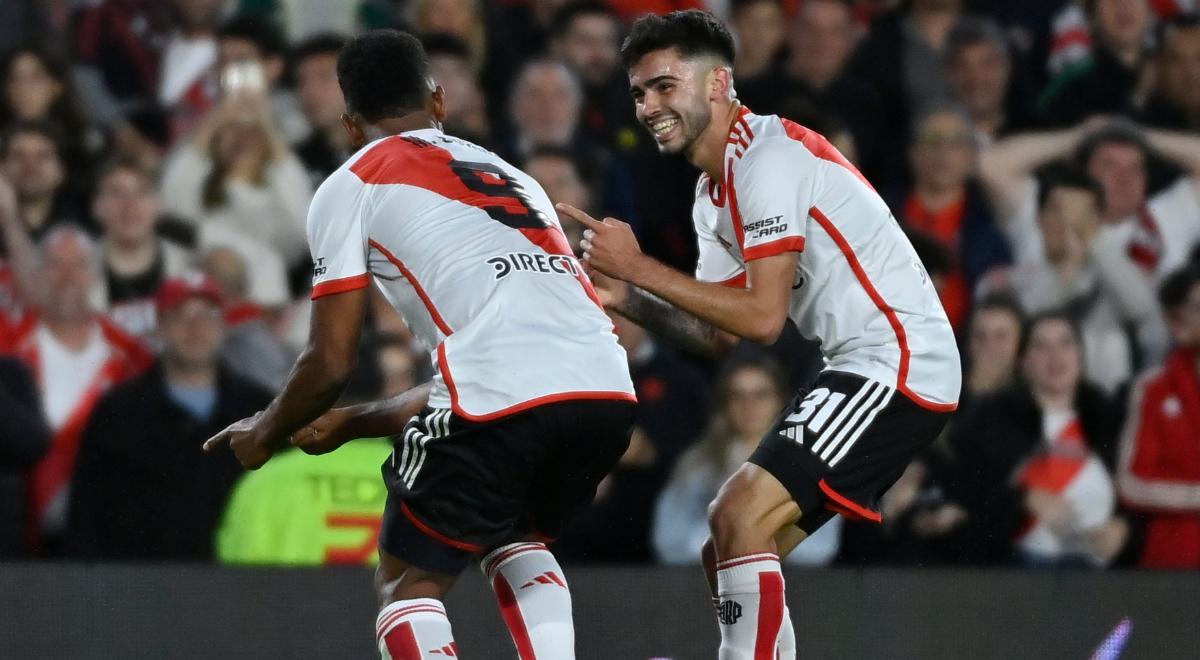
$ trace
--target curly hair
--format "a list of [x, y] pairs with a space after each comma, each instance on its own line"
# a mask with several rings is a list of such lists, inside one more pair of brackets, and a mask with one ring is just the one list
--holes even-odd
[[430, 93], [431, 76], [428, 61], [422, 44], [414, 35], [393, 30], [372, 30], [351, 40], [339, 54], [338, 67], [338, 78], [349, 109], [371, 122], [390, 117], [398, 117], [422, 109]]
[[735, 56], [735, 44], [733, 38], [725, 24], [711, 13], [692, 9], [672, 12], [664, 16], [648, 15], [636, 20], [621, 49], [621, 63], [627, 69], [652, 52], [674, 47], [685, 59], [709, 54], [718, 57], [729, 65], [733, 64]]

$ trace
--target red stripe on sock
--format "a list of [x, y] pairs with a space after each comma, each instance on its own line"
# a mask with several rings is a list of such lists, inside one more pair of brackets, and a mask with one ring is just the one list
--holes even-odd
[[386, 647], [393, 660], [421, 660], [421, 653], [411, 623], [406, 622], [395, 628], [384, 637]]
[[776, 656], [776, 647], [784, 616], [784, 585], [781, 572], [760, 572], [759, 577], [759, 611], [754, 660], [774, 660]]
[[493, 586], [503, 617], [516, 645], [520, 660], [536, 660], [532, 642], [517, 601], [514, 591], [502, 573], [498, 574], [493, 581]]
[[423, 613], [430, 613], [439, 614], [445, 616], [444, 610], [428, 605], [419, 605], [402, 609], [388, 614], [386, 618], [377, 623], [377, 643], [380, 642], [390, 626], [394, 625], [397, 621], [411, 615]]
[[536, 543], [528, 543], [508, 550], [496, 557], [488, 563], [484, 570], [485, 574], [490, 580], [492, 576], [499, 564], [513, 557], [529, 552], [548, 550], [544, 544]]

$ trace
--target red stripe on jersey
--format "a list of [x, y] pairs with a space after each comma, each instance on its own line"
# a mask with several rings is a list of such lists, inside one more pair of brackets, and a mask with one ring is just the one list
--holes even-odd
[[405, 516], [421, 531], [432, 538], [442, 543], [458, 549], [477, 552], [483, 549], [483, 546], [477, 545], [455, 540], [443, 535], [429, 527], [415, 517], [409, 508], [406, 503], [401, 503], [401, 509]]
[[748, 262], [790, 252], [803, 252], [805, 245], [805, 237], [786, 237], [763, 244], [752, 246], [743, 250], [743, 261]]
[[372, 239], [368, 239], [368, 243], [382, 254], [401, 271], [405, 278], [409, 281], [429, 312], [431, 317], [439, 329], [444, 335], [449, 336], [453, 333], [430, 299], [428, 295], [412, 273], [403, 263], [380, 244]]
[[[819, 485], [823, 492], [835, 503], [843, 509], [840, 513], [852, 519], [856, 517], [878, 523], [881, 522], [881, 515], [877, 512], [868, 509], [839, 494], [835, 491], [823, 479], [819, 481]], [[847, 516], [847, 510], [851, 515]]]
[[810, 210], [810, 215], [817, 221], [840, 249], [859, 282], [878, 309], [884, 314], [896, 335], [901, 354], [897, 380], [897, 390], [922, 407], [932, 410], [945, 412], [954, 411], [958, 404], [943, 404], [929, 401], [919, 396], [908, 387], [907, 380], [911, 355], [905, 330], [894, 310], [889, 306], [875, 287], [847, 241], [834, 224], [818, 208], [814, 207]]
[[[484, 415], [472, 415], [463, 410], [459, 402], [459, 396], [448, 363], [443, 342], [437, 349], [439, 370], [451, 395], [451, 406], [455, 414], [470, 421], [476, 422], [489, 421], [524, 411], [537, 406], [564, 401], [583, 400], [622, 400], [636, 403], [637, 399], [634, 394], [615, 391], [580, 391], [559, 393], [535, 398], [496, 412]], [[546, 538], [547, 542], [554, 540]]]
[[735, 187], [734, 183], [733, 158], [728, 158], [727, 163], [726, 178], [725, 185], [727, 197], [738, 244], [740, 249], [744, 250], [744, 246], [745, 238], [743, 224], [737, 200]]
[[369, 285], [369, 274], [361, 274], [327, 281], [315, 284], [311, 295], [311, 299], [316, 299], [323, 296], [364, 288]]
[[847, 169], [866, 185], [874, 191], [873, 187], [855, 166], [851, 163], [821, 135], [787, 119], [781, 119], [787, 135], [792, 139], [800, 142], [815, 156], [820, 159], [835, 163]]
[[726, 280], [716, 283], [724, 286], [734, 288], [745, 288], [747, 284], [747, 272], [743, 272], [735, 276]]

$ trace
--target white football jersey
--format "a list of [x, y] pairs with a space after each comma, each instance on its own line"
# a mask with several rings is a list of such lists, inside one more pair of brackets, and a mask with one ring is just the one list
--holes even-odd
[[886, 204], [856, 169], [819, 134], [776, 116], [757, 116], [745, 109], [733, 126], [726, 149], [725, 185], [719, 185], [703, 174], [697, 188], [693, 214], [700, 245], [697, 279], [734, 286], [746, 286], [746, 262], [794, 251], [800, 253], [788, 314], [805, 337], [820, 341], [827, 368], [852, 373], [892, 386], [922, 406], [937, 410], [954, 410], [961, 390], [961, 365], [954, 335], [929, 276]]
[[532, 178], [481, 147], [430, 128], [381, 139], [365, 147], [328, 178], [314, 197], [308, 220], [308, 235], [315, 266], [313, 298], [367, 286], [371, 276], [431, 354], [437, 370], [429, 403], [471, 420], [492, 419], [544, 403], [575, 399], [635, 399], [625, 355], [586, 275], [572, 254], [544, 191]]

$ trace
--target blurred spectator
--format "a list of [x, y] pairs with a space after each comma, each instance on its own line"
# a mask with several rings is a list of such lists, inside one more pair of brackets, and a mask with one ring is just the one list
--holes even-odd
[[248, 274], [245, 263], [238, 252], [228, 247], [217, 247], [207, 250], [203, 259], [204, 270], [215, 282], [221, 294], [226, 326], [220, 356], [223, 363], [233, 372], [261, 389], [274, 393], [279, 391], [291, 370], [297, 356], [275, 336], [267, 322], [267, 310], [248, 298]]
[[325, 34], [312, 37], [297, 46], [292, 53], [292, 65], [294, 72], [297, 99], [311, 130], [307, 138], [295, 146], [296, 154], [307, 168], [314, 190], [353, 153], [349, 137], [341, 122], [341, 116], [346, 112], [345, 101], [337, 78], [337, 56], [346, 39], [338, 35]]
[[1048, 73], [1057, 77], [1069, 68], [1077, 68], [1080, 63], [1086, 61], [1091, 51], [1092, 40], [1087, 13], [1083, 6], [1083, 0], [1069, 0], [1053, 17], [1050, 22], [1051, 44], [1045, 64]]
[[1147, 515], [1144, 543], [1138, 564], [1142, 567], [1164, 569], [1200, 569], [1200, 375], [1200, 267], [1192, 263], [1167, 277], [1160, 290], [1159, 298], [1177, 347], [1163, 367], [1149, 371], [1138, 380], [1131, 395], [1130, 411], [1122, 437], [1117, 478], [1118, 489], [1123, 502]]
[[976, 303], [969, 326], [966, 356], [967, 360], [964, 392], [960, 401], [960, 409], [965, 410], [976, 399], [996, 392], [1010, 385], [1016, 377], [1019, 346], [1025, 316], [1016, 298], [1005, 294], [991, 294]]
[[102, 244], [104, 277], [99, 280], [99, 297], [114, 322], [128, 333], [146, 340], [152, 338], [157, 328], [154, 295], [163, 280], [180, 276], [191, 267], [193, 255], [185, 248], [156, 234], [161, 206], [152, 175], [144, 169], [138, 161], [130, 158], [118, 158], [104, 166], [98, 176], [92, 212], [103, 229]]
[[232, 16], [217, 29], [217, 70], [221, 75], [221, 85], [226, 94], [235, 92], [236, 81], [229, 78], [238, 67], [249, 67], [262, 73], [261, 82], [243, 81], [249, 88], [261, 83], [268, 99], [274, 125], [287, 144], [295, 144], [306, 138], [311, 129], [295, 95], [280, 84], [286, 70], [285, 56], [289, 47], [282, 29], [265, 16], [249, 13]]
[[1017, 131], [1030, 129], [1039, 123], [1033, 116], [1032, 110], [1023, 101], [1012, 84], [1013, 62], [1008, 43], [1000, 27], [991, 20], [964, 16], [949, 34], [946, 49], [946, 64], [951, 83], [958, 99], [969, 111], [975, 132], [981, 146], [990, 145], [995, 139]]
[[[1121, 122], [1092, 121], [1066, 131], [1021, 135], [1003, 140], [982, 154], [979, 172], [1013, 248], [1017, 262], [1046, 259], [1036, 222], [1037, 182], [1033, 174], [1048, 163], [1075, 155], [1076, 162], [1101, 183], [1104, 195], [1100, 239], [1157, 278], [1184, 262], [1200, 234], [1200, 138], [1181, 133], [1138, 129]], [[1184, 176], [1150, 197], [1148, 160], [1154, 154], [1181, 168]]]
[[[707, 510], [722, 485], [749, 457], [786, 403], [789, 391], [783, 373], [774, 362], [767, 360], [727, 363], [717, 379], [713, 410], [703, 439], [681, 457], [656, 505], [653, 526], [653, 541], [655, 552], [661, 562], [669, 564], [699, 564], [703, 545], [709, 534]], [[838, 552], [841, 518], [837, 516], [800, 545], [784, 561], [799, 564], [827, 564]]]
[[383, 387], [379, 398], [388, 398], [398, 395], [411, 389], [421, 382], [419, 370], [418, 356], [414, 353], [409, 342], [401, 337], [389, 337], [380, 342], [378, 357], [383, 379]]
[[121, 153], [139, 158], [148, 166], [158, 161], [161, 146], [168, 140], [167, 118], [158, 101], [162, 74], [162, 66], [171, 20], [168, 4], [148, 0], [100, 0], [79, 8], [74, 21], [73, 50], [75, 57], [74, 77], [84, 103], [83, 107], [90, 120], [110, 133], [115, 147]]
[[25, 46], [10, 53], [0, 65], [0, 73], [3, 77], [4, 96], [0, 108], [0, 128], [6, 128], [22, 121], [41, 121], [52, 127], [61, 138], [60, 150], [65, 166], [72, 176], [85, 180], [90, 176], [90, 168], [103, 145], [101, 136], [90, 127], [78, 99], [70, 65], [66, 60], [47, 47]]
[[224, 564], [302, 566], [375, 564], [378, 560], [377, 549], [387, 491], [378, 473], [392, 452], [392, 441], [388, 439], [356, 439], [329, 455], [311, 456], [294, 449], [281, 452], [259, 470], [245, 473], [232, 492], [216, 537], [216, 557]]
[[0, 144], [0, 174], [7, 178], [15, 189], [19, 206], [18, 215], [31, 236], [36, 239], [42, 237], [54, 226], [64, 223], [86, 226], [88, 217], [75, 191], [67, 185], [68, 169], [63, 160], [57, 133], [53, 127], [43, 121], [24, 121], [13, 124], [3, 135]]
[[1040, 183], [1038, 219], [1046, 255], [1046, 261], [1028, 261], [1016, 268], [1012, 276], [1013, 287], [1027, 312], [1036, 314], [1054, 310], [1067, 310], [1081, 333], [1084, 376], [1111, 395], [1133, 374], [1135, 351], [1127, 329], [1146, 327], [1139, 335], [1148, 337], [1161, 336], [1161, 319], [1147, 278], [1118, 253], [1096, 243], [1104, 194], [1100, 184], [1085, 172], [1070, 169], [1049, 173]]
[[1131, 111], [1146, 58], [1146, 40], [1152, 26], [1153, 16], [1145, 0], [1087, 0], [1085, 4], [1093, 41], [1090, 55], [1076, 66], [1067, 68], [1054, 79], [1043, 92], [1042, 105], [1049, 120], [1060, 126], [1070, 126], [1097, 114], [1119, 114]]
[[558, 147], [570, 149], [580, 161], [594, 163], [597, 171], [603, 173], [602, 197], [597, 200], [604, 213], [617, 217], [639, 229], [637, 214], [633, 202], [633, 185], [627, 168], [611, 153], [587, 137], [579, 128], [583, 97], [582, 84], [565, 64], [551, 59], [538, 59], [525, 65], [518, 76], [512, 96], [511, 113], [512, 132], [502, 144], [501, 155], [513, 162], [520, 162], [537, 147]]
[[47, 10], [47, 3], [42, 0], [10, 0], [0, 5], [0, 53], [21, 43], [40, 39], [50, 30], [51, 22]]
[[595, 502], [574, 521], [554, 546], [555, 553], [569, 560], [600, 562], [651, 563], [654, 558], [651, 542], [651, 526], [655, 501], [681, 454], [696, 441], [703, 429], [707, 399], [703, 374], [684, 360], [675, 349], [655, 339], [644, 329], [623, 317], [611, 313], [620, 343], [627, 355], [638, 401], [638, 421], [625, 454], [601, 485]]
[[167, 210], [197, 225], [218, 224], [238, 234], [254, 239], [275, 251], [290, 267], [308, 260], [305, 234], [307, 210], [312, 191], [304, 166], [288, 148], [273, 121], [266, 98], [259, 93], [246, 91], [227, 96], [205, 121], [193, 138], [179, 147], [166, 164], [162, 186], [164, 204]]
[[964, 113], [951, 106], [931, 113], [917, 124], [909, 153], [915, 180], [909, 193], [889, 200], [894, 213], [905, 226], [922, 232], [940, 241], [950, 252], [953, 260], [947, 277], [939, 290], [942, 303], [954, 328], [960, 331], [966, 323], [976, 282], [991, 269], [1011, 262], [1011, 254], [1005, 237], [997, 225], [984, 192], [974, 181], [976, 149], [970, 122]]
[[1051, 313], [1032, 319], [1027, 326], [1022, 341], [1022, 382], [976, 403], [964, 416], [952, 433], [951, 443], [957, 463], [948, 485], [948, 499], [968, 511], [961, 538], [963, 557], [975, 563], [1006, 563], [1018, 561], [1030, 566], [1065, 565], [1103, 566], [1116, 557], [1126, 543], [1129, 530], [1125, 520], [1115, 515], [1115, 489], [1109, 473], [1119, 422], [1109, 398], [1083, 380], [1079, 336], [1067, 316]]
[[149, 372], [109, 392], [97, 405], [82, 440], [69, 509], [68, 555], [79, 559], [120, 561], [207, 560], [213, 558], [215, 533], [229, 492], [244, 470], [229, 452], [203, 452], [202, 442], [229, 424], [256, 413], [270, 402], [270, 394], [223, 370], [217, 358], [224, 328], [220, 292], [213, 281], [196, 273], [164, 282], [156, 297], [164, 348], [160, 358]]
[[446, 120], [443, 124], [443, 130], [449, 134], [486, 146], [491, 144], [492, 135], [486, 100], [471, 69], [469, 48], [463, 40], [452, 35], [442, 34], [425, 35], [422, 40], [435, 82], [443, 87], [446, 93]]
[[567, 64], [581, 81], [583, 89], [583, 103], [581, 113], [581, 128], [593, 141], [613, 149], [619, 127], [629, 126], [633, 118], [628, 88], [628, 79], [619, 64], [619, 54], [621, 26], [612, 10], [600, 0], [574, 0], [555, 13], [551, 29], [550, 53]]
[[14, 331], [9, 349], [36, 372], [44, 416], [53, 435], [49, 454], [29, 473], [27, 486], [34, 536], [45, 535], [43, 548], [53, 551], [55, 542], [65, 529], [67, 500], [81, 435], [97, 401], [107, 389], [143, 371], [153, 358], [144, 347], [103, 316], [97, 315], [88, 304], [88, 296], [98, 282], [100, 266], [97, 248], [87, 234], [76, 228], [67, 226], [51, 229], [42, 242], [45, 297]]
[[50, 434], [42, 415], [42, 410], [33, 374], [22, 362], [0, 354], [0, 419], [4, 420], [0, 425], [0, 559], [16, 558], [25, 555], [27, 511], [24, 494], [24, 474], [40, 460], [50, 446]]
[[734, 72], [740, 86], [760, 84], [759, 78], [768, 84], [779, 84], [778, 57], [783, 46], [786, 29], [786, 19], [781, 2], [777, 0], [733, 0], [730, 9], [729, 24], [737, 43], [737, 51]]
[[[581, 170], [580, 165], [568, 149], [549, 147], [541, 147], [531, 152], [524, 162], [523, 169], [540, 184], [553, 204], [569, 204], [594, 216], [603, 214], [596, 211], [594, 201], [598, 196]], [[569, 216], [557, 213], [560, 223], [574, 252], [580, 255], [579, 243], [583, 236], [584, 226]]]
[[890, 155], [885, 145], [892, 145], [895, 151], [903, 151], [905, 126], [893, 135], [890, 122], [905, 121], [900, 114], [886, 111], [878, 88], [870, 85], [870, 79], [854, 75], [846, 69], [858, 43], [858, 29], [855, 24], [851, 5], [843, 0], [807, 0], [796, 15], [787, 33], [788, 55], [783, 64], [785, 82], [782, 86], [773, 84], [770, 77], [744, 85], [739, 79], [738, 94], [752, 110], [761, 113], [784, 112], [786, 108], [805, 105], [816, 111], [834, 116], [851, 131], [859, 156], [858, 163], [867, 177], [881, 186], [895, 169], [903, 169], [903, 155]]
[[1200, 16], [1192, 13], [1174, 19], [1162, 25], [1159, 33], [1158, 48], [1154, 65], [1155, 89], [1139, 116], [1141, 121], [1148, 125], [1168, 129], [1197, 131], [1200, 127]]
[[170, 144], [191, 133], [212, 108], [217, 92], [214, 76], [218, 55], [216, 31], [228, 3], [223, 0], [167, 0], [167, 7], [172, 19], [172, 29], [163, 47], [158, 73], [157, 102], [166, 110], [168, 118], [167, 134]]
[[855, 56], [854, 71], [864, 80], [872, 82], [880, 92], [887, 110], [896, 115], [895, 128], [904, 132], [912, 118], [925, 116], [933, 109], [954, 101], [954, 93], [945, 65], [945, 54], [950, 32], [961, 16], [963, 0], [911, 0], [897, 12], [880, 15], [872, 24], [870, 33]]

